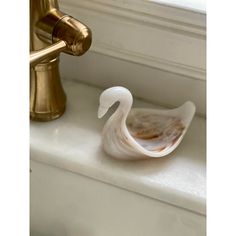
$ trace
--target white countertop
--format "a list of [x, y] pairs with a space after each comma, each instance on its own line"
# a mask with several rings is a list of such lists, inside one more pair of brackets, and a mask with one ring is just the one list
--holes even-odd
[[[152, 198], [205, 215], [206, 207], [206, 162], [205, 157], [206, 153], [205, 140], [205, 119], [199, 117], [195, 117], [187, 133], [179, 147], [171, 154], [167, 157], [148, 160], [136, 161], [120, 161], [106, 155], [103, 151], [100, 145], [101, 141], [101, 133], [103, 126], [109, 115], [107, 115], [101, 121], [97, 117], [97, 111], [100, 94], [103, 90], [72, 81], [63, 81], [64, 86], [67, 96], [67, 108], [66, 112], [60, 119], [50, 122], [43, 123], [37, 122], [31, 122], [31, 139], [30, 137], [31, 159], [33, 160], [51, 165], [90, 177]], [[155, 106], [136, 99], [134, 103], [134, 107], [155, 107]]]

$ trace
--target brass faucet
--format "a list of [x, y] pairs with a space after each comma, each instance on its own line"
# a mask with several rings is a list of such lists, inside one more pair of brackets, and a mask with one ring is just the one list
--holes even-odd
[[92, 39], [92, 35], [89, 28], [74, 18], [60, 11], [57, 0], [30, 0], [30, 83], [30, 116], [32, 120], [43, 121], [47, 121], [55, 119], [61, 116], [65, 112], [66, 97], [61, 84], [59, 72], [59, 53], [64, 52], [68, 54], [79, 56], [84, 54], [90, 47]]

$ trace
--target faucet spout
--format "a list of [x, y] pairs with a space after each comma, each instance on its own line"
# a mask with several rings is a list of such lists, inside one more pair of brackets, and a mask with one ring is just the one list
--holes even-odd
[[30, 116], [32, 120], [43, 121], [47, 121], [55, 119], [61, 116], [65, 112], [66, 97], [61, 84], [58, 65], [59, 65], [59, 54], [62, 52], [76, 56], [81, 56], [90, 48], [92, 40], [92, 34], [90, 29], [85, 25], [74, 18], [60, 11], [57, 0], [30, 0], [30, 14], [31, 18], [30, 23], [30, 68], [31, 72], [30, 81]]

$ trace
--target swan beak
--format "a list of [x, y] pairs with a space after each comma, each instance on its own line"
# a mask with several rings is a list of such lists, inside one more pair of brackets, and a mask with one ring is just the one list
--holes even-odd
[[99, 119], [103, 117], [106, 113], [108, 109], [106, 107], [100, 106], [99, 105], [98, 113], [98, 117]]

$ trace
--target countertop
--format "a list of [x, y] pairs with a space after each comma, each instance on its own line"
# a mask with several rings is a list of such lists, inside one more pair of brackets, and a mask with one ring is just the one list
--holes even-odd
[[[104, 124], [108, 118], [110, 113], [100, 120], [96, 117], [101, 89], [72, 81], [64, 80], [63, 84], [67, 97], [67, 109], [64, 115], [57, 120], [44, 123], [31, 121], [30, 134], [30, 141], [31, 159], [39, 162], [44, 163], [92, 178], [97, 180], [165, 202], [172, 205], [204, 215], [206, 210], [206, 142], [205, 137], [206, 123], [204, 118], [195, 116], [194, 120], [179, 147], [171, 154], [166, 157], [139, 161], [123, 161], [117, 160], [105, 154], [101, 147], [101, 132]], [[133, 107], [159, 107], [135, 98]]]

